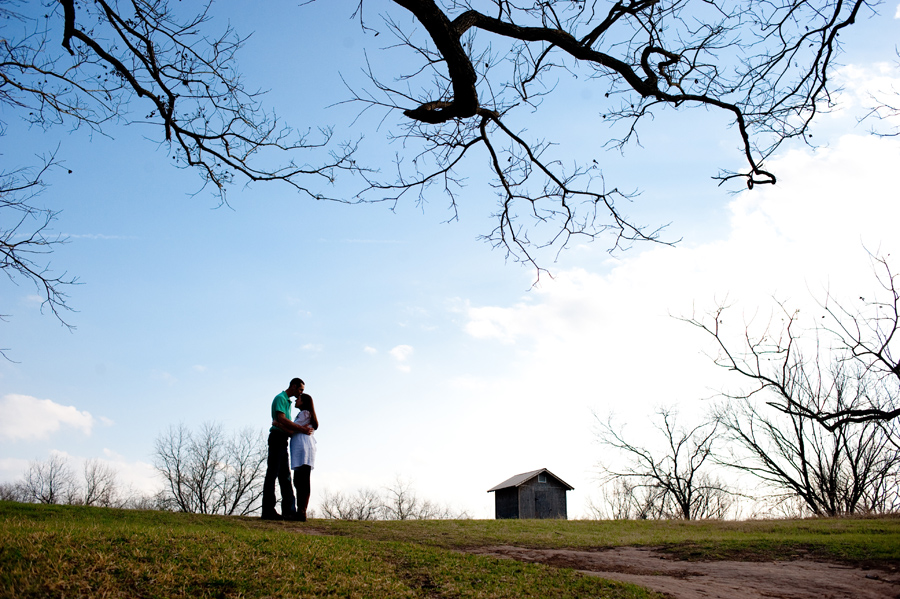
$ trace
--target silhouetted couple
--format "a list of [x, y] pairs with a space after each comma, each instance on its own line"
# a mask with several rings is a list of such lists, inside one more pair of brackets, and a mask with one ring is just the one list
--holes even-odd
[[[293, 378], [286, 390], [275, 396], [271, 407], [272, 423], [268, 439], [268, 453], [262, 500], [262, 519], [306, 521], [310, 492], [310, 475], [315, 463], [316, 443], [312, 433], [319, 428], [312, 397], [304, 392], [305, 384], [300, 378]], [[278, 513], [275, 508], [276, 503], [275, 486], [276, 478], [279, 484], [281, 495], [282, 514]], [[291, 420], [291, 398], [295, 398], [294, 405], [299, 411], [295, 420]], [[291, 482], [291, 470], [293, 470], [293, 484], [297, 491], [296, 504]]]

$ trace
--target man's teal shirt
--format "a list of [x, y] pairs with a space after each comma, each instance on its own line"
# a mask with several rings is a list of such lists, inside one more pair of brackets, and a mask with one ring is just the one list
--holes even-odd
[[[273, 399], [271, 410], [272, 420], [275, 421], [277, 412], [282, 412], [288, 420], [291, 420], [291, 399], [284, 390]], [[273, 425], [270, 429], [270, 432], [278, 431], [285, 432], [280, 428]]]

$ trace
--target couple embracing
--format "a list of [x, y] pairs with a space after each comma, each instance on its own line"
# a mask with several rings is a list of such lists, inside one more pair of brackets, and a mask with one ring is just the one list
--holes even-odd
[[[319, 428], [312, 397], [304, 392], [305, 384], [301, 379], [295, 378], [290, 381], [288, 388], [274, 398], [271, 409], [272, 423], [268, 439], [268, 453], [262, 500], [262, 519], [306, 521], [306, 513], [310, 495], [310, 475], [315, 461], [316, 443], [312, 433]], [[275, 479], [280, 485], [282, 513], [276, 512]], [[294, 405], [298, 410], [297, 418], [291, 420], [291, 398], [295, 399]], [[291, 470], [293, 470], [293, 484], [297, 491], [296, 505], [291, 483]]]

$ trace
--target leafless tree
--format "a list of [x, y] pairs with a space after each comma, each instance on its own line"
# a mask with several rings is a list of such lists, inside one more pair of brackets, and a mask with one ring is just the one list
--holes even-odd
[[814, 517], [814, 514], [803, 500], [794, 495], [779, 494], [775, 495], [767, 494], [756, 497], [748, 505], [748, 512], [747, 519], [801, 519]]
[[709, 471], [714, 462], [713, 458], [718, 431], [716, 422], [707, 422], [688, 429], [677, 426], [675, 412], [662, 407], [656, 412], [660, 422], [654, 423], [661, 445], [659, 451], [647, 446], [651, 442], [645, 435], [640, 444], [626, 440], [624, 432], [615, 427], [611, 417], [604, 421], [597, 417], [596, 436], [601, 445], [615, 450], [624, 457], [626, 463], [622, 467], [613, 466], [610, 460], [605, 460], [601, 467], [601, 482], [609, 487], [614, 496], [610, 504], [615, 517], [634, 514], [640, 518], [657, 517], [691, 519], [724, 517], [731, 505], [731, 493], [723, 482], [714, 477]]
[[814, 325], [803, 328], [800, 312], [778, 303], [779, 320], [772, 318], [763, 332], [755, 332], [745, 323], [740, 343], [726, 335], [726, 306], [721, 306], [706, 319], [687, 319], [713, 337], [719, 350], [715, 363], [741, 375], [748, 386], [724, 393], [716, 417], [738, 450], [731, 456], [728, 464], [756, 476], [783, 497], [799, 497], [813, 514], [836, 514], [890, 511], [895, 507], [900, 453], [894, 432], [900, 411], [900, 367], [895, 356], [900, 313], [897, 279], [884, 258], [872, 257], [882, 297], [863, 298], [852, 308], [828, 294], [821, 304], [822, 313]]
[[458, 509], [447, 503], [442, 503], [426, 499], [421, 501], [419, 509], [416, 515], [416, 519], [423, 520], [445, 520], [452, 519], [456, 520], [463, 519], [470, 519], [471, 515], [465, 510]]
[[[409, 194], [423, 201], [437, 194], [448, 198], [453, 211], [473, 160], [485, 166], [499, 199], [493, 229], [485, 237], [518, 259], [534, 263], [537, 247], [563, 248], [572, 236], [612, 236], [612, 245], [659, 238], [659, 228], [639, 225], [623, 213], [622, 204], [631, 195], [610, 184], [593, 155], [570, 164], [554, 151], [554, 141], [527, 133], [527, 124], [558, 108], [550, 101], [560, 79], [570, 77], [596, 86], [601, 118], [584, 115], [586, 127], [622, 126], [598, 135], [598, 146], [626, 146], [661, 110], [697, 108], [728, 115], [746, 167], [741, 172], [721, 172], [720, 180], [741, 179], [749, 186], [776, 182], [764, 161], [786, 138], [807, 138], [809, 122], [830, 103], [830, 75], [840, 50], [839, 33], [873, 10], [866, 0], [780, 0], [769, 2], [710, 0], [552, 0], [523, 4], [499, 0], [396, 0], [386, 5], [378, 32], [363, 16], [369, 5], [360, 0], [356, 12], [362, 31], [394, 35], [393, 49], [406, 50], [410, 60], [391, 61], [391, 68], [412, 64], [406, 71], [377, 73], [366, 63], [371, 85], [350, 91], [350, 100], [387, 113], [379, 120], [399, 146], [391, 176], [378, 177], [379, 165], [363, 167], [356, 162], [357, 142], [332, 140], [332, 129], [314, 127], [315, 136], [288, 127], [260, 103], [260, 93], [244, 84], [237, 57], [246, 39], [229, 27], [214, 31], [214, 5], [157, 0], [63, 0], [41, 3], [0, 0], [0, 102], [5, 115], [38, 127], [86, 128], [108, 136], [114, 125], [139, 124], [148, 128], [148, 137], [166, 148], [175, 165], [196, 170], [225, 203], [225, 189], [237, 182], [282, 181], [310, 198], [344, 201], [396, 201]], [[62, 285], [73, 280], [39, 263], [28, 277], [45, 290], [45, 303], [58, 317], [67, 307]], [[346, 173], [361, 175], [359, 194], [331, 198], [330, 184]], [[46, 250], [61, 240], [39, 238], [48, 213], [38, 214], [36, 247]], [[15, 174], [28, 165], [11, 165], [2, 171]]]
[[[622, 133], [599, 133], [598, 145], [623, 147], [638, 136], [638, 127], [666, 108], [699, 108], [728, 115], [747, 168], [740, 172], [721, 172], [720, 180], [741, 179], [749, 186], [775, 183], [775, 175], [765, 169], [764, 161], [786, 138], [807, 138], [809, 122], [829, 103], [830, 74], [840, 48], [839, 33], [872, 9], [867, 2], [780, 0], [773, 2], [698, 0], [640, 0], [611, 2], [558, 0], [522, 4], [503, 0], [396, 0], [384, 10], [381, 30], [394, 36], [393, 48], [406, 48], [414, 63], [407, 72], [376, 73], [368, 66], [371, 86], [354, 91], [354, 99], [365, 107], [403, 114], [396, 127], [404, 149], [397, 158], [397, 181], [371, 181], [370, 191], [395, 198], [439, 187], [455, 208], [467, 158], [484, 161], [490, 169], [499, 199], [496, 226], [488, 238], [520, 259], [532, 262], [531, 249], [547, 245], [563, 246], [574, 235], [591, 237], [611, 233], [617, 242], [658, 238], [658, 230], [637, 226], [620, 211], [626, 195], [608, 185], [594, 156], [566, 165], [553, 150], [553, 141], [536, 138], [526, 132], [526, 121], [540, 120], [545, 111], [559, 110], [559, 103], [543, 101], [554, 94], [561, 79], [571, 77], [595, 86], [601, 118], [594, 122], [585, 114], [585, 126], [598, 127], [604, 122], [622, 125]], [[356, 14], [364, 30], [379, 27], [363, 17], [368, 4], [360, 0]]]
[[20, 482], [5, 482], [0, 484], [0, 500], [4, 501], [25, 502], [27, 501], [23, 488]]
[[346, 520], [374, 520], [383, 519], [384, 509], [383, 498], [376, 490], [368, 488], [362, 488], [356, 490], [353, 494], [325, 491], [319, 506], [324, 518]]
[[836, 430], [847, 422], [890, 421], [900, 416], [900, 334], [900, 283], [884, 257], [873, 257], [873, 267], [883, 296], [867, 299], [862, 295], [854, 308], [828, 294], [822, 305], [821, 321], [808, 330], [801, 329], [800, 312], [778, 303], [779, 320], [773, 319], [761, 333], [755, 333], [745, 326], [742, 343], [733, 343], [724, 328], [727, 306], [720, 306], [706, 319], [691, 318], [684, 320], [710, 334], [718, 348], [718, 354], [714, 359], [717, 365], [739, 374], [752, 386], [728, 397], [735, 399], [757, 396], [763, 397], [768, 405], [788, 415], [799, 415], [816, 421], [829, 430]]
[[[800, 497], [812, 514], [830, 516], [859, 513], [885, 513], [896, 509], [900, 471], [900, 453], [884, 433], [879, 423], [870, 421], [858, 423], [845, 420], [828, 429], [817, 421], [799, 413], [784, 413], [749, 398], [733, 399], [719, 406], [717, 415], [728, 439], [732, 441], [730, 453], [719, 458], [722, 463], [755, 476], [771, 489], [776, 498]], [[837, 405], [844, 401], [842, 383], [838, 382]], [[853, 375], [835, 374], [836, 379], [848, 378]]]
[[[245, 86], [235, 57], [246, 40], [229, 27], [212, 32], [210, 4], [179, 3], [168, 0], [107, 0], [27, 2], [0, 0], [0, 137], [7, 134], [9, 118], [45, 129], [60, 126], [108, 135], [113, 125], [139, 124], [148, 128], [148, 137], [166, 147], [173, 164], [199, 172], [204, 187], [211, 185], [223, 203], [228, 185], [243, 181], [281, 181], [312, 198], [323, 199], [322, 192], [339, 171], [356, 169], [351, 159], [353, 143], [331, 144], [331, 130], [322, 127], [315, 135], [290, 129], [260, 103], [260, 93]], [[46, 254], [65, 240], [46, 233], [56, 213], [28, 203], [41, 187], [46, 169], [58, 164], [54, 152], [49, 159], [41, 159], [42, 166], [10, 165], [0, 170], [0, 249], [4, 274], [30, 280], [41, 289], [46, 307], [61, 320], [67, 306], [64, 286], [76, 279], [51, 272]], [[315, 166], [299, 159], [298, 152], [310, 153]]]
[[[875, 121], [876, 123], [871, 130], [875, 135], [883, 137], [894, 137], [900, 135], [900, 125], [898, 121], [900, 116], [900, 90], [892, 85], [891, 89], [880, 89], [870, 92], [869, 99], [871, 108], [867, 114], [860, 118], [860, 122], [865, 121]], [[900, 69], [900, 50], [894, 50], [897, 56], [894, 65], [895, 69]]]
[[111, 466], [96, 459], [90, 459], [85, 461], [83, 470], [84, 486], [80, 494], [80, 504], [91, 506], [111, 507], [120, 505], [119, 493], [116, 470]]
[[663, 494], [658, 486], [646, 485], [623, 477], [605, 481], [601, 488], [601, 496], [599, 500], [592, 497], [588, 497], [587, 514], [589, 519], [634, 520], [641, 519], [658, 519], [666, 517], [662, 500]]
[[236, 432], [226, 441], [225, 448], [224, 466], [216, 480], [219, 503], [216, 512], [245, 515], [254, 511], [262, 495], [262, 486], [260, 482], [265, 475], [266, 452], [265, 444], [260, 434], [247, 427]]
[[0, 500], [109, 507], [129, 509], [156, 510], [173, 509], [174, 503], [163, 490], [153, 495], [138, 491], [129, 485], [120, 484], [117, 470], [109, 464], [98, 459], [89, 459], [84, 462], [82, 472], [83, 478], [78, 477], [73, 471], [67, 459], [59, 455], [53, 455], [46, 460], [36, 460], [31, 463], [21, 479], [12, 483], [0, 483]]
[[345, 507], [344, 514], [349, 515], [351, 520], [368, 520], [379, 519], [383, 516], [384, 510], [383, 497], [374, 489], [363, 488], [365, 489], [358, 489], [355, 494], [351, 496]]
[[164, 478], [166, 502], [179, 511], [208, 514], [247, 515], [257, 509], [261, 491], [266, 451], [262, 435], [249, 430], [243, 430], [228, 438], [218, 424], [205, 422], [196, 433], [182, 424], [171, 427], [156, 439], [154, 456], [156, 469]]
[[[895, 465], [890, 470], [882, 468], [884, 475], [879, 479], [874, 479], [864, 488], [861, 502], [863, 509], [871, 513], [892, 514], [900, 513], [900, 469]], [[897, 449], [895, 437], [891, 439], [892, 448]], [[895, 459], [900, 458], [898, 454], [894, 452]]]
[[76, 485], [74, 475], [66, 459], [59, 455], [55, 454], [45, 460], [30, 462], [22, 481], [21, 486], [25, 500], [31, 502], [51, 504], [66, 503], [72, 503], [76, 495]]
[[[57, 246], [65, 242], [64, 238], [47, 232], [56, 215], [53, 211], [36, 207], [33, 201], [43, 188], [43, 177], [47, 170], [56, 166], [52, 157], [44, 159], [42, 166], [36, 169], [22, 168], [7, 172], [0, 170], [0, 269], [14, 285], [21, 280], [29, 281], [35, 285], [43, 300], [42, 306], [47, 307], [63, 324], [67, 324], [62, 314], [68, 309], [63, 286], [76, 283], [76, 279], [67, 277], [65, 273], [57, 274], [52, 273], [42, 259]], [[0, 348], [0, 356], [9, 359], [5, 352], [9, 348]], [[0, 315], [0, 320], [4, 319], [9, 315]]]
[[384, 504], [386, 519], [399, 520], [416, 519], [422, 503], [419, 499], [410, 481], [403, 479], [398, 475], [390, 486], [385, 487], [384, 494], [385, 495]]
[[419, 497], [411, 482], [398, 475], [391, 484], [384, 487], [382, 492], [369, 488], [360, 488], [351, 493], [325, 491], [319, 506], [324, 518], [350, 520], [418, 520], [441, 519], [467, 519], [471, 516], [464, 510], [457, 510], [448, 505]]
[[164, 490], [161, 490], [156, 493], [150, 494], [134, 491], [122, 492], [122, 498], [118, 506], [124, 509], [145, 510], [156, 510], [161, 511], [172, 510], [173, 504], [168, 498]]
[[[323, 197], [302, 185], [307, 178], [330, 181], [337, 170], [352, 167], [347, 161], [347, 147], [333, 155], [333, 160], [314, 167], [293, 162], [294, 150], [316, 148], [327, 142], [331, 134], [325, 129], [317, 142], [285, 126], [259, 103], [261, 93], [246, 87], [238, 71], [236, 55], [246, 40], [229, 27], [219, 32], [210, 32], [211, 2], [187, 6], [165, 0], [82, 1], [66, 0], [45, 3], [39, 9], [11, 0], [2, 0], [0, 6], [4, 19], [0, 103], [18, 111], [13, 113], [39, 128], [63, 125], [73, 128], [86, 127], [101, 133], [112, 123], [141, 123], [153, 126], [177, 163], [195, 170], [221, 193], [239, 177], [252, 181], [280, 180], [315, 198]], [[277, 167], [262, 166], [256, 159], [271, 152], [288, 152], [288, 159]]]
[[10, 500], [109, 507], [121, 507], [124, 502], [117, 479], [117, 472], [113, 467], [97, 459], [89, 459], [84, 462], [81, 480], [75, 475], [67, 459], [54, 453], [50, 458], [31, 462], [22, 479], [9, 487]]
[[457, 510], [448, 505], [419, 497], [411, 482], [398, 475], [391, 484], [385, 487], [382, 500], [383, 508], [383, 518], [390, 520], [406, 520], [413, 519], [417, 520], [440, 519], [465, 519], [470, 517], [467, 512]]
[[166, 433], [157, 437], [155, 444], [154, 459], [154, 466], [163, 476], [166, 487], [167, 501], [176, 506], [182, 511], [189, 512], [195, 511], [195, 501], [192, 494], [190, 479], [191, 475], [188, 463], [190, 456], [190, 431], [181, 423], [176, 427], [170, 427]]

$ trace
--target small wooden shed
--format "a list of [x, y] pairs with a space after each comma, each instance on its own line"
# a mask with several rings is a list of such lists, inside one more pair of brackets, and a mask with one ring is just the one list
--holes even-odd
[[495, 493], [495, 519], [567, 519], [567, 509], [566, 492], [575, 489], [545, 468], [516, 475], [488, 490]]

